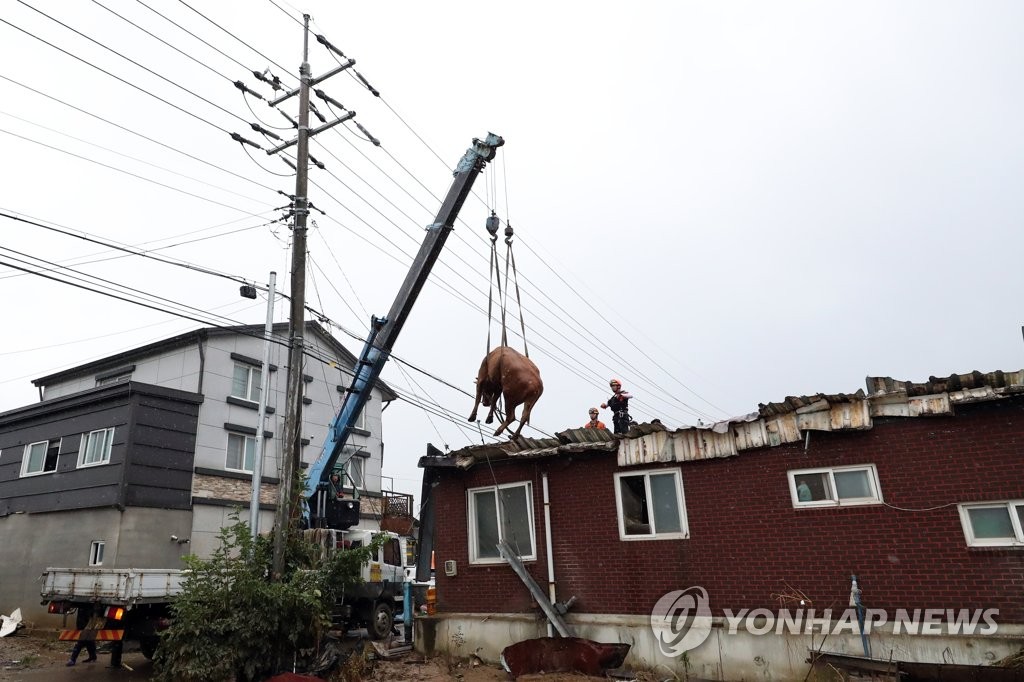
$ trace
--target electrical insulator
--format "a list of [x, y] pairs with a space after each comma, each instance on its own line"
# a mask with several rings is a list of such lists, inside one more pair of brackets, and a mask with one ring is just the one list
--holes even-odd
[[486, 222], [486, 226], [487, 230], [492, 236], [496, 235], [500, 225], [500, 220], [492, 210], [492, 214], [487, 218]]

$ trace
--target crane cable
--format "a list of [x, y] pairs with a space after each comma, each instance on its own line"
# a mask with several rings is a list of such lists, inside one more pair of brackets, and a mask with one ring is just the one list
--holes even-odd
[[502, 279], [497, 248], [497, 234], [500, 224], [500, 220], [493, 211], [486, 221], [487, 230], [490, 234], [491, 244], [489, 286], [488, 323], [487, 353], [491, 351], [491, 336], [490, 321], [492, 317], [494, 283], [496, 283], [500, 308], [502, 334], [501, 345], [507, 346], [507, 297], [510, 290], [509, 282], [510, 272], [514, 287], [521, 328], [521, 337], [523, 341], [524, 355], [529, 358], [528, 346], [526, 340], [525, 325], [516, 265], [512, 245], [512, 240], [514, 232], [511, 224], [507, 223], [504, 232], [506, 245], [504, 283], [504, 292], [502, 288]]

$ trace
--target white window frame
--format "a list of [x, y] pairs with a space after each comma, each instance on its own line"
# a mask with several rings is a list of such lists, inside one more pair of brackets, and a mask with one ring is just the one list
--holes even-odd
[[[246, 450], [248, 443], [252, 440], [253, 448], [253, 465], [255, 460], [256, 436], [240, 433], [232, 432], [228, 432], [225, 449], [225, 470], [253, 474], [253, 467], [245, 469]], [[239, 438], [243, 439], [242, 445], [241, 462], [243, 468], [237, 468], [229, 466], [228, 457], [230, 454], [231, 438]]]
[[[617, 519], [619, 538], [623, 541], [688, 539], [689, 534], [682, 477], [680, 469], [671, 469], [662, 468], [632, 471], [625, 471], [614, 474], [614, 483]], [[645, 493], [647, 500], [652, 500], [650, 480], [651, 474], [656, 475], [670, 475], [674, 477], [677, 507], [680, 514], [680, 525], [681, 531], [664, 532], [658, 533], [656, 527], [650, 534], [626, 534], [620, 478], [644, 476]], [[653, 527], [654, 520], [652, 515], [650, 520]]]
[[[1015, 500], [974, 503], [965, 503], [958, 505], [963, 531], [969, 547], [1009, 547], [1024, 546], [1024, 530], [1015, 507], [1024, 507], [1024, 498]], [[976, 538], [974, 532], [968, 512], [972, 509], [983, 509], [986, 508], [1000, 508], [1007, 509], [1016, 538], [1012, 539], [998, 538]]]
[[497, 499], [497, 491], [512, 488], [524, 487], [526, 492], [528, 522], [532, 551], [529, 555], [522, 555], [518, 558], [524, 561], [537, 560], [537, 548], [533, 498], [532, 481], [520, 481], [494, 486], [485, 486], [467, 490], [467, 510], [469, 553], [470, 564], [501, 564], [506, 562], [500, 557], [480, 557], [477, 536], [477, 516], [475, 495], [482, 492], [491, 491], [495, 493], [496, 501], [495, 508], [498, 515], [497, 525], [499, 541], [505, 539], [502, 534], [503, 524], [500, 517], [502, 506]]
[[[78, 459], [77, 467], [82, 468], [107, 464], [110, 462], [115, 427], [107, 427], [109, 428], [94, 430], [82, 435]], [[95, 437], [101, 437], [105, 439], [105, 446], [100, 459], [92, 461], [86, 461], [89, 445]], [[97, 436], [97, 434], [104, 434], [101, 436]]]
[[[881, 504], [883, 500], [876, 466], [872, 464], [832, 467], [823, 467], [793, 470], [787, 472], [792, 503], [794, 508], [815, 508], [845, 506], [855, 506], [875, 504]], [[869, 485], [872, 495], [868, 497], [851, 498], [839, 499], [835, 479], [836, 472], [867, 471]], [[801, 501], [797, 492], [796, 475], [828, 474], [829, 493], [832, 499], [812, 501]]]
[[366, 483], [366, 458], [358, 455], [353, 455], [346, 463], [345, 467], [346, 478], [343, 483], [343, 487], [348, 487], [350, 486], [354, 488], [365, 489]]
[[96, 380], [96, 386], [99, 387], [121, 383], [125, 383], [130, 381], [132, 374], [131, 370], [124, 373], [111, 376]]
[[[259, 396], [251, 397], [259, 392], [262, 376], [257, 381], [254, 376], [256, 372], [262, 373], [262, 368], [244, 363], [235, 362], [232, 370], [230, 395], [233, 397], [255, 403], [259, 403]], [[240, 368], [247, 372], [245, 395], [238, 395], [234, 393], [235, 387], [235, 372]]]
[[92, 541], [90, 548], [89, 566], [102, 566], [103, 564], [105, 549], [105, 541]]
[[[26, 444], [24, 448], [20, 477], [26, 477], [51, 474], [56, 471], [59, 460], [55, 460], [53, 469], [48, 470], [44, 468], [37, 471], [29, 471], [30, 456], [31, 450], [34, 446], [41, 445], [45, 445], [42, 462], [43, 467], [45, 467], [46, 458], [52, 439], [47, 440]], [[62, 439], [57, 439], [58, 446], [58, 457], [62, 446]]]

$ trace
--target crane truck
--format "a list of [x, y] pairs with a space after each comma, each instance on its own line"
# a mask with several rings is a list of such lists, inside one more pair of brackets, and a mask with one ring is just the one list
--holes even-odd
[[[350, 628], [365, 627], [372, 638], [384, 638], [391, 632], [396, 609], [403, 605], [403, 586], [413, 579], [416, 557], [413, 539], [395, 534], [351, 529], [359, 520], [359, 497], [338, 499], [333, 493], [329, 475], [346, 465], [352, 454], [343, 457], [345, 444], [439, 255], [475, 180], [505, 140], [490, 132], [484, 140], [475, 139], [454, 170], [454, 180], [432, 224], [427, 227], [425, 237], [386, 318], [372, 318], [370, 331], [354, 369], [354, 375], [339, 412], [330, 424], [321, 454], [308, 470], [307, 486], [304, 492], [303, 521], [307, 529], [320, 529], [333, 551], [368, 545], [374, 538], [383, 535], [376, 554], [362, 569], [363, 583], [349, 588], [334, 609], [335, 621]], [[166, 627], [171, 613], [169, 605], [182, 590], [184, 572], [174, 569], [138, 569], [50, 568], [43, 574], [41, 595], [51, 613], [67, 613], [102, 605], [113, 626], [103, 636], [116, 641], [137, 639], [145, 655], [151, 657], [156, 647], [159, 630]], [[64, 639], [77, 639], [81, 632], [67, 630]]]

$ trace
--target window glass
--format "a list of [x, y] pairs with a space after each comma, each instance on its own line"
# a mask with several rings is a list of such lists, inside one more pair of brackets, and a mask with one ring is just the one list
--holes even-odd
[[397, 538], [391, 538], [386, 540], [383, 546], [383, 563], [396, 566], [401, 565], [401, 556], [400, 543]]
[[238, 434], [228, 434], [228, 439], [226, 463], [226, 468], [243, 471], [252, 471], [255, 455], [255, 438], [251, 436], [246, 436]]
[[105, 429], [93, 431], [83, 437], [83, 445], [79, 463], [81, 465], [87, 465], [108, 462], [110, 458], [114, 428]]
[[651, 533], [645, 484], [645, 478], [642, 474], [638, 476], [623, 476], [619, 478], [624, 530], [627, 535], [647, 535]]
[[837, 493], [840, 500], [854, 498], [869, 498], [873, 497], [871, 490], [869, 478], [869, 472], [865, 470], [855, 470], [851, 471], [838, 471], [834, 472]]
[[473, 493], [477, 534], [476, 543], [478, 558], [496, 558], [500, 557], [499, 551], [496, 546], [499, 541], [495, 490], [492, 489]]
[[1024, 530], [1024, 504], [1019, 505], [1015, 505], [1018, 521], [1019, 526]]
[[526, 488], [522, 486], [503, 488], [499, 491], [502, 506], [499, 511], [502, 522], [502, 536], [511, 547], [521, 556], [527, 556], [533, 554], [530, 518], [526, 493]]
[[364, 488], [364, 476], [365, 460], [363, 457], [353, 456], [346, 465], [348, 479], [345, 485], [352, 485], [357, 488]]
[[661, 533], [682, 532], [675, 482], [675, 476], [671, 474], [650, 475], [650, 483], [655, 532]]
[[261, 369], [239, 364], [235, 364], [232, 382], [231, 396], [232, 396], [256, 402], [260, 400], [262, 374]]
[[103, 564], [105, 546], [105, 542], [101, 541], [93, 541], [90, 548], [90, 555], [89, 566], [99, 566]]
[[1014, 539], [1015, 535], [1008, 509], [1005, 505], [1000, 507], [984, 507], [967, 509], [974, 537], [978, 539]]
[[827, 501], [832, 499], [831, 488], [829, 482], [828, 472], [815, 472], [817, 473], [799, 474], [794, 476], [796, 487], [798, 500], [801, 502], [822, 501]]

